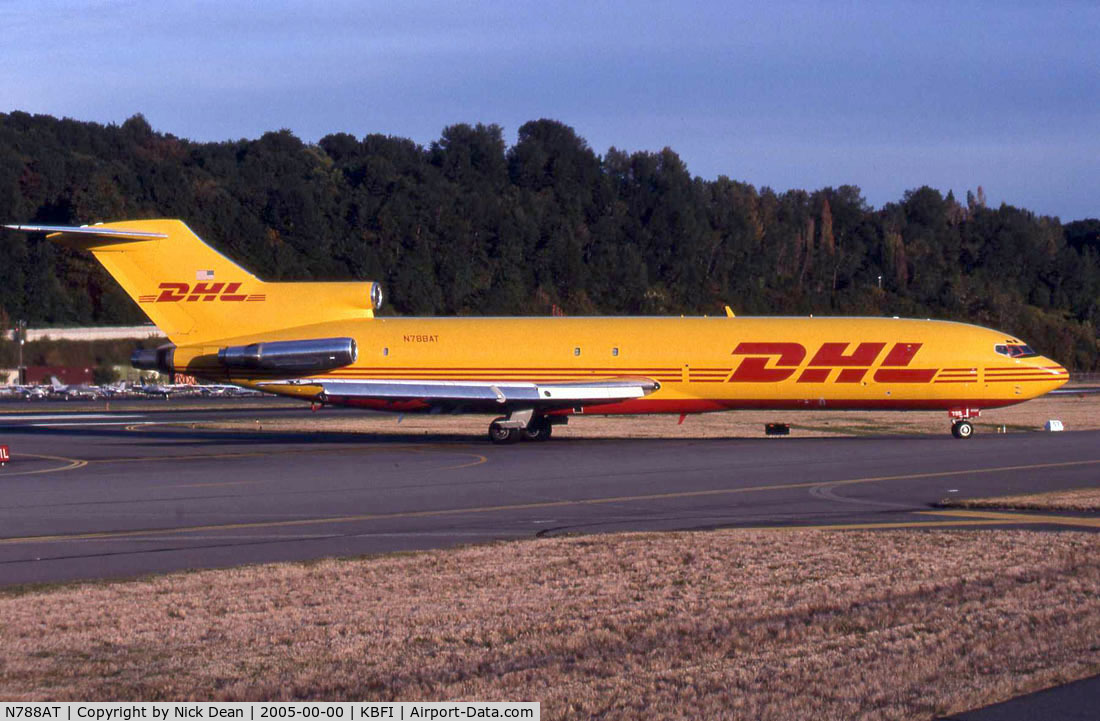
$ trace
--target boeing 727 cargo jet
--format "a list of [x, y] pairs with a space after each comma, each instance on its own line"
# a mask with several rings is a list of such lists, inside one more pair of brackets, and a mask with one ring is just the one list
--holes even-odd
[[983, 409], [1012, 405], [1041, 395], [1067, 382], [1068, 371], [1010, 334], [956, 322], [880, 318], [658, 317], [434, 318], [374, 317], [383, 295], [374, 282], [263, 282], [203, 242], [180, 220], [141, 220], [76, 227], [6, 226], [15, 230], [48, 234], [53, 241], [90, 251], [172, 342], [155, 350], [134, 352], [135, 367], [191, 375], [315, 402], [400, 412], [464, 412], [500, 414], [489, 426], [489, 438], [496, 443], [546, 439], [570, 414], [694, 413], [742, 409], [947, 410], [955, 437], [966, 438], [974, 432], [969, 420]]

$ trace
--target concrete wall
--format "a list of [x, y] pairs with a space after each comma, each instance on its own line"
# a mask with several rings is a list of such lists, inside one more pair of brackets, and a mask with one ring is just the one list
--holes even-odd
[[[124, 327], [80, 327], [58, 328], [27, 328], [26, 337], [28, 341], [34, 341], [41, 340], [47, 337], [52, 340], [74, 340], [83, 341], [129, 339], [165, 338], [164, 334], [153, 325], [143, 325]], [[7, 331], [6, 337], [11, 340], [15, 331]]]

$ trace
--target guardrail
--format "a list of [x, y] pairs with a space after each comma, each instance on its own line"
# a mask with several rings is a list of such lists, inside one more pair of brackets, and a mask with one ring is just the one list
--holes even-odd
[[1071, 370], [1069, 383], [1074, 384], [1089, 384], [1091, 385], [1100, 384], [1100, 372], [1072, 372]]

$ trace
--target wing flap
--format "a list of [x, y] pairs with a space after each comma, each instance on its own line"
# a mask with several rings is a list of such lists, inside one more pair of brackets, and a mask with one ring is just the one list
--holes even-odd
[[568, 382], [464, 381], [373, 379], [315, 379], [262, 383], [258, 385], [266, 390], [274, 390], [279, 386], [297, 386], [320, 387], [319, 401], [349, 399], [392, 401], [421, 401], [429, 405], [448, 406], [519, 407], [564, 407], [626, 400], [640, 398], [658, 389], [660, 384], [650, 378], [612, 378]]

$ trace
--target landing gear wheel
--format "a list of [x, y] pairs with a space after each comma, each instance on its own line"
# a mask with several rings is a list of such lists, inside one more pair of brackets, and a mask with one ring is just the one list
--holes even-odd
[[966, 439], [971, 437], [973, 433], [973, 425], [968, 421], [964, 420], [953, 423], [951, 431], [953, 436], [959, 439]]
[[498, 418], [491, 423], [489, 427], [488, 434], [489, 440], [495, 444], [510, 444], [518, 442], [523, 437], [524, 429], [518, 428], [506, 428], [499, 425], [498, 421], [504, 420], [504, 418]]
[[548, 418], [542, 416], [533, 418], [527, 427], [523, 432], [525, 440], [541, 442], [549, 440], [552, 434], [552, 426]]

